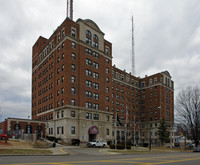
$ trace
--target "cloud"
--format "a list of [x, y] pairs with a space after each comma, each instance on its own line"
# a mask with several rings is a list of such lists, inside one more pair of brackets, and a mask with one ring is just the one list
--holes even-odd
[[[136, 75], [142, 77], [166, 70], [170, 72], [175, 83], [175, 94], [184, 87], [190, 85], [198, 85], [200, 81], [200, 77], [199, 72], [200, 68], [199, 64], [200, 60], [200, 16], [200, 9], [199, 0], [150, 0], [126, 0], [125, 2], [120, 0], [76, 0], [74, 3], [74, 20], [81, 18], [85, 19], [89, 18], [96, 22], [99, 27], [105, 34], [105, 38], [113, 44], [113, 63], [119, 68], [131, 72], [131, 17], [134, 16], [134, 27]], [[40, 35], [49, 38], [53, 31], [62, 23], [66, 16], [66, 1], [48, 0], [20, 0], [16, 1], [12, 0], [7, 0], [1, 2], [0, 9], [0, 101], [0, 105], [5, 113], [5, 117], [17, 115], [23, 117], [27, 117], [31, 109], [31, 69], [32, 47]]]

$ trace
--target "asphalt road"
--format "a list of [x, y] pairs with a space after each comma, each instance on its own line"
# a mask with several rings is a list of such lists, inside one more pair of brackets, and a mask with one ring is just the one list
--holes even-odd
[[51, 164], [58, 165], [118, 165], [116, 164], [123, 165], [133, 164], [138, 165], [157, 165], [161, 164], [168, 165], [186, 165], [190, 164], [195, 165], [199, 165], [200, 163], [200, 153], [167, 153], [165, 154], [151, 154], [125, 155], [119, 154], [121, 155], [90, 155], [84, 154], [80, 155], [60, 156], [0, 156], [0, 164], [19, 165], [53, 165]]

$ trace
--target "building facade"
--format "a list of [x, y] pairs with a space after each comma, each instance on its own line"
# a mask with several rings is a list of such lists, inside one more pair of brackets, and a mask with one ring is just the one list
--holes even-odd
[[6, 134], [10, 137], [8, 138], [14, 138], [19, 139], [19, 138], [23, 139], [24, 134], [35, 134], [37, 138], [41, 137], [45, 137], [46, 133], [46, 122], [40, 121], [36, 121], [28, 119], [12, 118], [8, 118], [4, 120], [6, 121], [1, 122], [0, 125], [0, 129], [2, 129], [4, 134]]
[[[60, 138], [68, 142], [73, 138], [83, 141], [89, 141], [97, 138], [104, 140], [113, 140], [117, 137], [118, 140], [123, 141], [126, 131], [128, 139], [133, 140], [134, 117], [136, 119], [137, 125], [136, 129], [137, 143], [148, 143], [150, 135], [155, 143], [159, 143], [156, 131], [160, 119], [164, 117], [169, 124], [171, 133], [174, 119], [173, 104], [173, 82], [170, 75], [167, 71], [143, 78], [139, 78], [119, 69], [112, 65], [112, 44], [108, 41], [104, 39], [104, 34], [97, 25], [96, 23], [88, 19], [85, 20], [79, 19], [75, 22], [68, 18], [61, 24], [48, 39], [40, 36], [33, 46], [32, 59], [32, 120], [48, 121], [46, 128], [48, 136]], [[118, 114], [121, 125], [117, 124], [116, 117]], [[127, 120], [127, 129], [124, 128]]]

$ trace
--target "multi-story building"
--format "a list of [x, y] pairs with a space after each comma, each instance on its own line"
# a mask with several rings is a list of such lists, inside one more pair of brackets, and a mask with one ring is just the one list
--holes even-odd
[[[157, 144], [156, 128], [161, 118], [165, 117], [167, 121], [172, 124], [174, 119], [173, 106], [173, 82], [170, 75], [167, 71], [143, 78], [136, 77], [119, 69], [112, 65], [112, 44], [108, 41], [104, 39], [104, 34], [93, 20], [85, 20], [79, 19], [75, 22], [67, 17], [62, 24], [56, 29], [49, 39], [40, 36], [33, 47], [32, 62], [32, 119], [35, 120], [49, 121], [46, 128], [48, 136], [53, 136], [57, 138], [61, 138], [66, 141], [70, 141], [73, 138], [77, 138], [84, 142], [96, 138], [107, 140], [114, 140], [116, 136], [119, 140], [123, 140], [125, 133], [124, 124], [127, 117], [126, 112], [128, 109], [128, 127], [127, 125], [128, 138], [131, 139], [134, 125], [133, 121], [136, 117], [137, 125], [137, 143], [147, 143], [151, 133], [153, 141]], [[122, 124], [118, 126], [116, 120], [117, 114]]]

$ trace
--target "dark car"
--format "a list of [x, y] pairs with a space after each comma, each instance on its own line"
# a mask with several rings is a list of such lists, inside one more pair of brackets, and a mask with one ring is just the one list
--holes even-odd
[[200, 147], [197, 147], [193, 149], [193, 152], [200, 152]]

